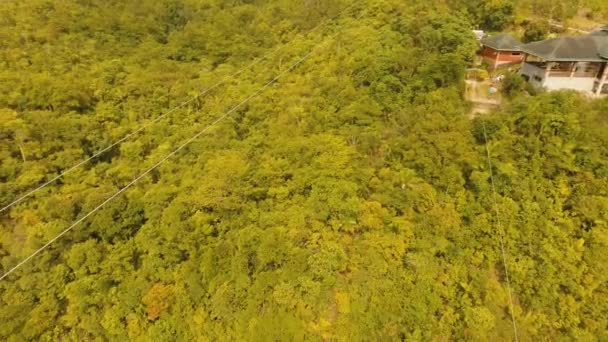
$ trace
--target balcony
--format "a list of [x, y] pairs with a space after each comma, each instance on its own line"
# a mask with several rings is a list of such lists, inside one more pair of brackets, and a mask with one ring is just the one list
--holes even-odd
[[[547, 77], [565, 77], [588, 78], [596, 78], [600, 73], [601, 66], [599, 63], [565, 62], [549, 62], [527, 61], [523, 64], [528, 66], [528, 74], [532, 73], [532, 74], [542, 78]], [[548, 73], [546, 69], [550, 66]], [[525, 74], [527, 73], [523, 72], [521, 73]]]

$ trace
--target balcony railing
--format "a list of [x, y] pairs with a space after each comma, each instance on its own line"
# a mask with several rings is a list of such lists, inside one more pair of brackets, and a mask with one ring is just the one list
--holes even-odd
[[544, 72], [546, 72], [549, 65], [552, 66], [548, 73], [548, 77], [571, 77], [586, 78], [597, 77], [600, 70], [600, 66], [598, 64], [594, 63], [577, 64], [570, 62], [549, 63], [545, 62], [533, 61], [526, 61], [526, 64], [530, 65], [542, 70]]
[[573, 77], [590, 77], [597, 78], [598, 74], [598, 70], [595, 70], [591, 71], [578, 71], [574, 73]]
[[550, 76], [548, 77], [570, 77], [571, 73], [571, 71], [555, 70], [551, 70], [548, 75]]

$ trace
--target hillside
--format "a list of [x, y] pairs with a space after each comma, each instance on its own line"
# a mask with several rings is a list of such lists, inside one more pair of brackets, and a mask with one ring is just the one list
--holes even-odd
[[[496, 2], [483, 2], [484, 13], [475, 13], [455, 1], [374, 0], [360, 1], [78, 0], [8, 0], [0, 3], [0, 207], [11, 206], [0, 213], [0, 275], [12, 272], [0, 281], [0, 340], [270, 341], [335, 340], [343, 341], [562, 340], [604, 341], [608, 339], [608, 143], [608, 98], [592, 100], [573, 92], [513, 93], [498, 111], [470, 119], [471, 104], [464, 100], [464, 73], [479, 46], [470, 30], [488, 21], [498, 23]], [[57, 180], [10, 206], [11, 202], [57, 176]], [[63, 232], [49, 247], [40, 248]], [[501, 1], [516, 10], [517, 3]]]

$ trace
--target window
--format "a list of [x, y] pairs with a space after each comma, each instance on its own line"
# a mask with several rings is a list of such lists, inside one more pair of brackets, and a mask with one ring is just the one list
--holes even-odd
[[512, 52], [511, 55], [516, 56], [520, 56], [521, 54], [521, 52]]

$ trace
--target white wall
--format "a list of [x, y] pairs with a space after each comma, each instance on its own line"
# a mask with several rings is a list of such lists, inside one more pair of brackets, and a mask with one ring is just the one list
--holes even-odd
[[544, 86], [549, 90], [569, 89], [581, 91], [586, 91], [591, 92], [594, 87], [595, 78], [591, 77], [549, 77], [544, 81]]

